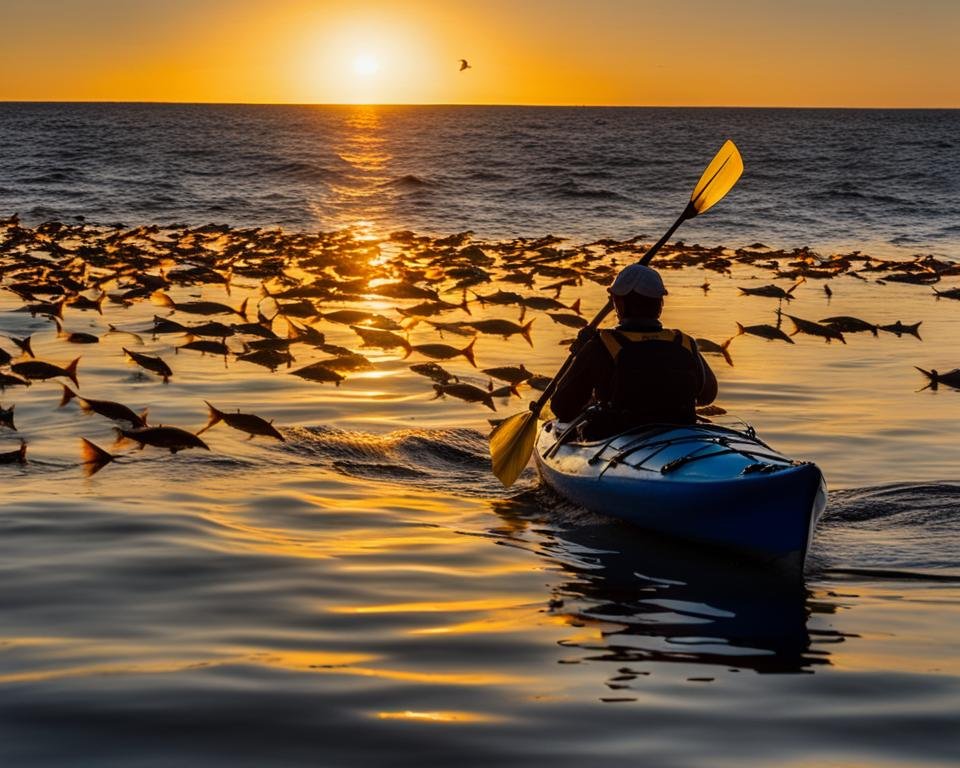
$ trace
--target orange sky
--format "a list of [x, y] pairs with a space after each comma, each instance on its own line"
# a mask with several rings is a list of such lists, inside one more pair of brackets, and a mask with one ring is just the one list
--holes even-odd
[[[0, 100], [82, 100], [307, 103], [399, 103], [960, 107], [960, 3], [956, 0], [804, 0], [795, 4], [773, 0], [471, 0], [140, 0], [2, 0], [4, 39], [0, 49]], [[456, 60], [467, 57], [474, 67], [460, 74]]]

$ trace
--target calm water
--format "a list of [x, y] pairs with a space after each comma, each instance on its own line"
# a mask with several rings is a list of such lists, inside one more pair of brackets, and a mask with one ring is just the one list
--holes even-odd
[[[666, 542], [573, 508], [538, 487], [532, 471], [505, 492], [487, 470], [487, 418], [519, 411], [534, 392], [496, 402], [498, 413], [450, 398], [433, 400], [430, 382], [407, 369], [426, 358], [364, 349], [348, 326], [318, 320], [329, 341], [364, 352], [375, 363], [334, 388], [235, 360], [175, 349], [184, 337], [109, 335], [87, 348], [66, 344], [47, 319], [15, 311], [24, 302], [0, 289], [0, 335], [33, 336], [37, 357], [61, 363], [80, 355], [80, 393], [149, 409], [152, 421], [198, 429], [207, 421], [203, 400], [275, 419], [287, 441], [250, 440], [220, 423], [205, 434], [211, 453], [114, 448], [110, 421], [57, 406], [62, 391], [53, 381], [2, 392], [0, 405], [15, 403], [18, 434], [0, 428], [0, 453], [28, 440], [30, 463], [0, 466], [5, 500], [0, 516], [0, 762], [12, 765], [400, 765], [499, 764], [722, 765], [954, 765], [960, 758], [960, 597], [957, 391], [927, 389], [914, 367], [955, 368], [960, 301], [936, 300], [928, 286], [832, 279], [829, 302], [818, 280], [801, 285], [787, 311], [808, 319], [850, 314], [880, 323], [922, 321], [921, 338], [851, 333], [845, 346], [798, 335], [794, 346], [741, 335], [731, 343], [732, 368], [713, 355], [723, 405], [778, 449], [821, 465], [833, 491], [803, 584], [786, 584], [714, 554]], [[0, 114], [0, 211], [19, 210], [27, 222], [81, 215], [98, 221], [277, 224], [299, 231], [368, 221], [372, 232], [406, 228], [445, 233], [471, 228], [486, 237], [564, 233], [576, 243], [645, 232], [654, 238], [682, 201], [721, 136], [734, 135], [748, 163], [744, 180], [717, 209], [679, 232], [686, 240], [735, 246], [753, 242], [956, 256], [956, 113], [597, 110], [473, 110], [2, 106]], [[776, 300], [742, 296], [736, 288], [773, 282], [770, 270], [735, 264], [731, 277], [696, 269], [670, 270], [666, 323], [721, 342], [743, 324], [775, 322]], [[481, 335], [475, 348], [480, 367], [519, 363], [549, 375], [559, 366], [570, 330], [533, 311], [533, 345]], [[103, 316], [67, 308], [67, 330], [144, 329], [162, 308], [145, 299], [127, 307], [107, 302]], [[228, 294], [219, 284], [172, 289], [174, 300], [258, 301], [260, 281], [237, 275]], [[175, 370], [169, 385], [137, 374], [120, 347], [162, 355]], [[78, 466], [80, 435], [123, 456], [88, 480]], [[604, 302], [601, 286], [564, 287], [561, 302], [581, 298], [587, 318]], [[363, 308], [393, 317], [416, 301], [378, 299], [321, 308]], [[500, 261], [480, 294], [503, 288], [546, 297], [553, 292], [498, 282], [507, 273]], [[549, 176], [619, 196], [562, 195], [545, 183]], [[473, 317], [518, 319], [516, 308], [469, 303]], [[404, 249], [385, 243], [371, 271], [387, 275]], [[863, 152], [869, 125], [886, 130], [886, 153]], [[443, 366], [481, 386], [489, 381], [459, 357]], [[868, 177], [876, 190], [860, 198], [829, 193], [843, 178], [860, 191]], [[414, 344], [441, 340], [422, 322], [409, 332]], [[295, 368], [326, 356], [297, 344]], [[447, 334], [443, 341], [461, 348], [470, 339]], [[468, 319], [459, 309], [437, 320]]]

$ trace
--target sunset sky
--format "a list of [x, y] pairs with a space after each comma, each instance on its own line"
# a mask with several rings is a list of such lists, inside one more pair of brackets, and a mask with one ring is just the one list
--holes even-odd
[[[807, 0], [794, 4], [757, 0], [525, 0], [461, 2], [450, 0], [160, 0], [0, 0], [5, 37], [0, 49], [0, 100], [78, 100], [280, 103], [428, 103], [513, 104], [960, 107], [960, 3], [955, 0]], [[459, 73], [458, 59], [467, 58], [474, 68]]]

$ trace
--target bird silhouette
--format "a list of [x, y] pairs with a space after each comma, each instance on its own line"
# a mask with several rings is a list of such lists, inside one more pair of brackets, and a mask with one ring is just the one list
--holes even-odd
[[464, 59], [460, 59], [460, 67], [459, 71], [463, 71], [467, 69], [472, 68], [470, 64]]

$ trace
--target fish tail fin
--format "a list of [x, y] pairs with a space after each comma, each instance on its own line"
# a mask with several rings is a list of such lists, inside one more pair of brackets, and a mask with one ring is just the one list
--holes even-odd
[[71, 361], [65, 369], [66, 374], [73, 382], [75, 386], [79, 387], [79, 384], [77, 376], [77, 370], [78, 364], [81, 358], [79, 357]]
[[461, 352], [471, 364], [473, 367], [478, 368], [475, 358], [474, 354], [473, 349], [475, 345], [477, 337], [475, 336], [471, 341]]
[[87, 439], [81, 437], [81, 462], [83, 466], [85, 475], [89, 477], [95, 474], [107, 464], [115, 460], [116, 457], [96, 445]]
[[232, 262], [226, 272], [224, 276], [225, 280], [225, 289], [229, 295], [233, 276], [233, 267]]
[[59, 316], [53, 316], [54, 322], [57, 329], [57, 337], [60, 338], [66, 335], [63, 330], [62, 321]]
[[161, 290], [157, 290], [151, 297], [157, 304], [167, 307], [171, 309], [176, 309], [175, 303], [171, 297], [168, 294]]
[[936, 378], [933, 371], [929, 371], [921, 368], [917, 366], [914, 366], [916, 370], [917, 370], [927, 377], [932, 381]]
[[442, 385], [438, 384], [433, 384], [433, 388], [436, 394], [431, 400], [435, 400], [441, 398], [444, 394], [443, 390]]
[[247, 319], [247, 308], [249, 297], [245, 297], [237, 311], [237, 313], [245, 322]]
[[17, 461], [21, 464], [25, 464], [26, 462], [27, 444], [25, 440], [21, 440], [20, 445], [18, 451], [18, 457]]
[[521, 336], [525, 339], [530, 346], [533, 347], [533, 344], [530, 333], [531, 327], [535, 319], [535, 317], [522, 326], [520, 332]]
[[521, 393], [519, 392], [518, 385], [514, 383], [507, 383], [511, 394], [517, 397], [521, 397]]
[[727, 363], [731, 367], [735, 367], [731, 356], [729, 352], [729, 347], [731, 343], [735, 337], [730, 338], [721, 344], [721, 353]]
[[737, 336], [738, 335], [742, 335], [746, 333], [745, 328], [741, 323], [737, 322], [736, 323], [738, 330]]
[[485, 406], [489, 408], [496, 413], [496, 407], [493, 401], [492, 395], [488, 393], [483, 399], [482, 401]]
[[118, 427], [114, 427], [113, 430], [116, 436], [115, 438], [114, 445], [117, 446], [123, 445], [125, 443], [129, 440], [123, 433], [122, 429]]
[[458, 307], [463, 310], [468, 316], [473, 316], [469, 308], [467, 299], [465, 290], [461, 302]]
[[107, 297], [107, 293], [102, 290], [99, 296], [95, 301], [96, 307], [97, 312], [102, 315], [103, 311], [102, 307], [104, 302]]
[[219, 410], [207, 401], [204, 401], [207, 406], [209, 413], [208, 423], [195, 434], [199, 436], [199, 435], [219, 422], [223, 419], [223, 412]]
[[476, 300], [480, 302], [481, 308], [485, 308], [486, 304], [485, 298], [481, 295], [474, 291], [470, 291], [472, 292]]
[[907, 332], [914, 336], [918, 339], [921, 339], [919, 332], [919, 328], [923, 321], [920, 321], [915, 324], [906, 327]]
[[517, 322], [522, 324], [526, 315], [527, 308], [525, 304], [521, 304], [520, 314]]
[[78, 397], [76, 392], [75, 392], [65, 385], [61, 385], [63, 391], [61, 399], [58, 405], [58, 408], [63, 408], [71, 400]]
[[579, 297], [573, 304], [570, 308], [574, 313], [578, 315], [582, 315], [581, 306], [581, 301]]

